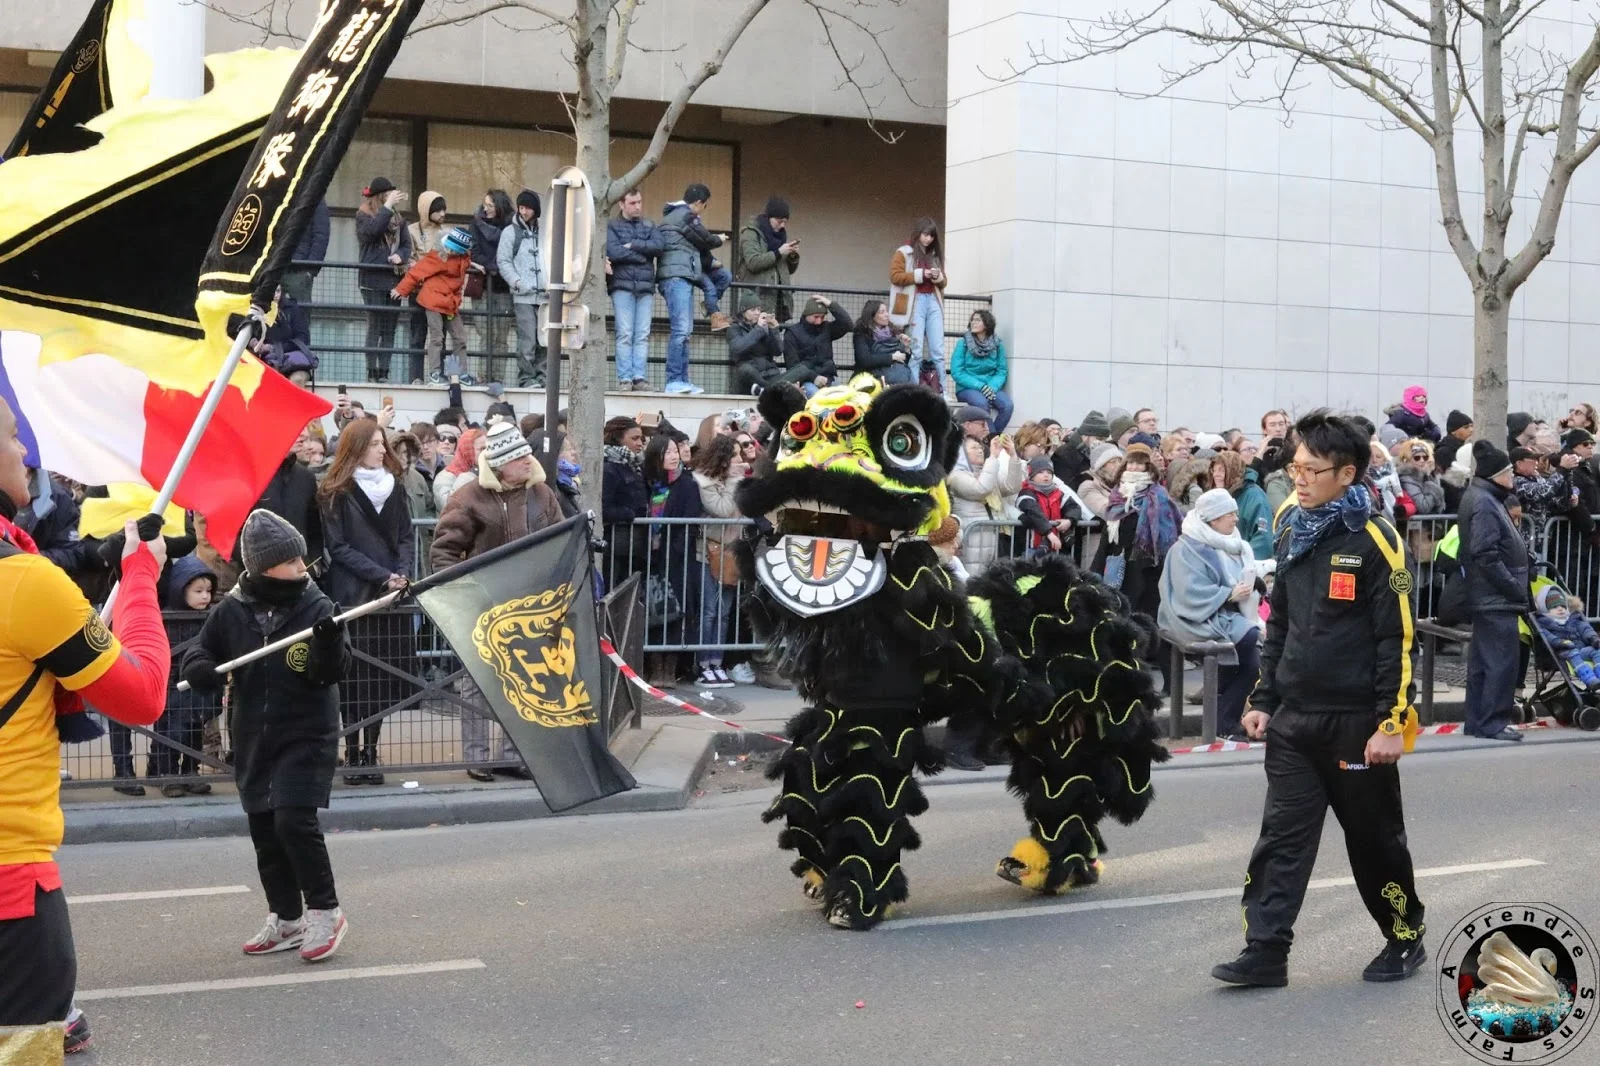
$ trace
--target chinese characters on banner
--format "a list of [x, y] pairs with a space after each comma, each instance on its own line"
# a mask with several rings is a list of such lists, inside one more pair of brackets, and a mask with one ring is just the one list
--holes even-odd
[[323, 0], [320, 15], [276, 109], [270, 118], [218, 230], [200, 278], [201, 288], [250, 295], [256, 307], [270, 304], [278, 279], [290, 261], [300, 233], [324, 194], [371, 99], [420, 8], [423, 0]]

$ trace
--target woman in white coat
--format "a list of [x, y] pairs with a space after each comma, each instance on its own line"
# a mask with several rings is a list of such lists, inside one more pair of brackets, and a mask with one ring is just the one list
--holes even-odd
[[962, 546], [958, 555], [967, 567], [980, 567], [997, 557], [999, 533], [995, 527], [971, 528], [972, 523], [991, 519], [1002, 520], [1008, 517], [1007, 508], [1021, 487], [1024, 470], [1008, 437], [995, 437], [986, 458], [983, 442], [972, 438], [963, 441], [956, 463], [947, 477], [952, 513], [963, 526]]

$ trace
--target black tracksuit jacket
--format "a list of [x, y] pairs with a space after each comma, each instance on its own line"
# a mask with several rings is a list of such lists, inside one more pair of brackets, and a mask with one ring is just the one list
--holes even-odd
[[[1388, 520], [1376, 515], [1359, 531], [1339, 526], [1275, 579], [1258, 686], [1251, 698], [1252, 707], [1272, 714], [1281, 707], [1307, 713], [1370, 714], [1374, 725], [1391, 716], [1399, 721], [1414, 699], [1413, 671], [1415, 651], [1411, 572], [1406, 567], [1404, 543]], [[1279, 539], [1289, 536], [1285, 516], [1280, 516]]]

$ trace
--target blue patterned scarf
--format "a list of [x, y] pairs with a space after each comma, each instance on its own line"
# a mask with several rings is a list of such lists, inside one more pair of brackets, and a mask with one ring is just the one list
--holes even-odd
[[1350, 487], [1342, 497], [1321, 506], [1309, 509], [1294, 508], [1288, 516], [1289, 536], [1280, 539], [1276, 553], [1278, 573], [1282, 573], [1305, 555], [1340, 522], [1351, 531], [1361, 530], [1373, 514], [1373, 497], [1365, 485], [1358, 484]]

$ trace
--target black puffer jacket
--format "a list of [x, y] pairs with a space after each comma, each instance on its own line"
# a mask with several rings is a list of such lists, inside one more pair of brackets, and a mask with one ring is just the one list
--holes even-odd
[[1468, 607], [1473, 612], [1522, 612], [1530, 607], [1528, 549], [1503, 504], [1508, 491], [1486, 480], [1475, 478], [1463, 497], [1458, 517], [1459, 543], [1458, 557], [1465, 569], [1468, 582]]
[[[348, 666], [350, 649], [342, 626], [323, 636], [314, 636], [228, 674], [230, 735], [234, 746], [236, 779], [241, 803], [247, 814], [291, 806], [327, 807], [336, 763], [339, 722], [338, 682]], [[247, 578], [211, 610], [197, 641], [184, 658], [183, 677], [198, 692], [216, 692], [225, 680], [214, 672], [215, 666], [290, 634], [310, 628], [334, 613], [334, 604], [307, 578], [296, 602], [276, 607], [246, 590], [252, 579]]]

